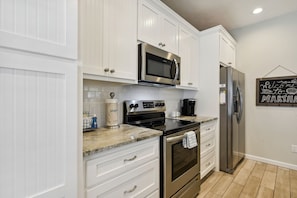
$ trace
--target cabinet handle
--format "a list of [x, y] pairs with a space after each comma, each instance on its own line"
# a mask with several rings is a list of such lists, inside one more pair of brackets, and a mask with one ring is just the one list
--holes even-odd
[[157, 45], [162, 46], [163, 46], [163, 43], [161, 42]]
[[207, 128], [206, 131], [212, 130], [211, 129], [211, 128]]
[[124, 159], [124, 162], [132, 161], [136, 159], [137, 158], [136, 154], [135, 156], [129, 159]]
[[105, 72], [109, 72], [109, 68], [105, 68], [104, 71]]
[[116, 70], [112, 69], [111, 68], [110, 73], [114, 73], [115, 71]]
[[162, 43], [162, 47], [165, 47], [167, 45], [163, 44]]
[[228, 62], [228, 65], [232, 65], [232, 62]]
[[206, 165], [206, 167], [210, 166], [211, 163], [209, 161]]
[[131, 193], [136, 190], [137, 186], [138, 185], [134, 185], [134, 187], [130, 190], [128, 190], [124, 191], [124, 195], [125, 194]]
[[210, 143], [205, 146], [208, 147], [212, 145]]
[[188, 85], [193, 85], [193, 83], [189, 82]]

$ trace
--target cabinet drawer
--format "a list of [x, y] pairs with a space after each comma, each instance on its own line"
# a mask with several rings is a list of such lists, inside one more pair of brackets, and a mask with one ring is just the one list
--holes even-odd
[[203, 123], [202, 122], [200, 129], [200, 131], [201, 135], [208, 132], [213, 131], [215, 131], [216, 125], [216, 121], [211, 121]]
[[86, 187], [91, 187], [97, 184], [102, 183], [107, 180], [113, 178], [134, 168], [138, 166], [154, 159], [158, 158], [159, 154], [159, 138], [151, 140], [146, 140], [113, 149], [109, 151], [100, 153], [95, 159], [87, 160], [85, 166], [86, 164]]
[[215, 132], [213, 131], [209, 132], [211, 133], [207, 133], [202, 136], [201, 137], [200, 141], [201, 141], [200, 145], [200, 149], [201, 157], [203, 157], [209, 150], [214, 148], [215, 146]]
[[201, 158], [200, 170], [201, 174], [200, 174], [202, 179], [207, 173], [209, 173], [215, 166], [215, 154], [214, 150], [210, 152], [205, 156]]
[[125, 197], [142, 198], [147, 196], [152, 197], [156, 197], [156, 194], [151, 194], [151, 192], [158, 190], [159, 186], [159, 161], [160, 160], [156, 159], [148, 163], [142, 165], [134, 169], [119, 176], [109, 180], [93, 188], [86, 191], [86, 197], [89, 198], [105, 197], [106, 198], [120, 198]]

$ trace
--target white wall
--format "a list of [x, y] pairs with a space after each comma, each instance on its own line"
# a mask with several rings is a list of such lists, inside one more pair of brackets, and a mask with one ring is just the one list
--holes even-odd
[[84, 80], [83, 91], [83, 112], [89, 112], [92, 114], [96, 114], [98, 118], [98, 123], [99, 127], [105, 126], [105, 99], [110, 98], [109, 93], [114, 91], [115, 96], [118, 100], [119, 106], [118, 117], [119, 123], [123, 123], [123, 100], [149, 100], [153, 99], [158, 100], [165, 100], [166, 104], [166, 116], [170, 116], [173, 111], [180, 111], [180, 100], [184, 98], [196, 98], [197, 91], [191, 91], [172, 88], [161, 88], [145, 86], [133, 85], [123, 85], [115, 83], [105, 82], [102, 81]]
[[[264, 160], [275, 160], [274, 162], [283, 164], [289, 167], [297, 168], [297, 153], [291, 153], [291, 144], [297, 145], [297, 107], [261, 107], [255, 105], [256, 90], [255, 89], [256, 78], [263, 77], [277, 66], [281, 65], [297, 73], [297, 12], [287, 15], [283, 16], [258, 24], [234, 30], [231, 33], [237, 41], [237, 68], [246, 74], [246, 151], [248, 156], [258, 158]], [[266, 77], [278, 76], [295, 75], [285, 70], [279, 68]]]

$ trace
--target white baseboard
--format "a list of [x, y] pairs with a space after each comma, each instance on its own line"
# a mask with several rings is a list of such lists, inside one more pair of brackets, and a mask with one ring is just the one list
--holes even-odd
[[247, 154], [245, 154], [245, 156], [248, 160], [249, 159], [257, 161], [266, 163], [282, 167], [291, 169], [296, 170], [297, 170], [297, 165], [286, 163], [274, 160], [273, 160], [266, 158], [256, 156]]

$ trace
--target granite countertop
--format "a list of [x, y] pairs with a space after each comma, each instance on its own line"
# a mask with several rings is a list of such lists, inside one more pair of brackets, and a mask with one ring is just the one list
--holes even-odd
[[112, 129], [106, 128], [98, 128], [97, 130], [90, 132], [85, 132], [83, 135], [83, 156], [85, 157], [102, 151], [114, 148], [134, 142], [140, 141], [146, 139], [162, 135], [162, 131], [155, 130], [147, 128], [139, 127], [126, 124], [121, 124], [119, 128]]
[[219, 119], [215, 117], [203, 116], [180, 116], [178, 117], [174, 117], [170, 119], [172, 119], [185, 120], [192, 121], [200, 123], [208, 122], [211, 121]]

